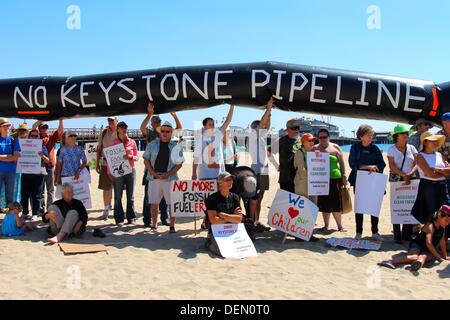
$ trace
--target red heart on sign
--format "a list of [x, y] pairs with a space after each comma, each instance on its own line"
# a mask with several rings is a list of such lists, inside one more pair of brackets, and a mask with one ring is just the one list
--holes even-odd
[[288, 210], [288, 213], [292, 219], [299, 215], [299, 210], [296, 210], [292, 207], [291, 206]]

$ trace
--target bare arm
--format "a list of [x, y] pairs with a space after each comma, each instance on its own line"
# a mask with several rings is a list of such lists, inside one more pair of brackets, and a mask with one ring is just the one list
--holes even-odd
[[426, 161], [423, 157], [423, 156], [419, 154], [416, 159], [417, 163], [417, 164], [424, 173], [426, 177], [433, 178], [442, 178], [443, 176], [443, 175], [439, 173], [435, 173], [433, 169], [431, 169]]
[[32, 126], [32, 130], [36, 130], [39, 126], [39, 125], [43, 123], [43, 121], [41, 120], [39, 120], [35, 122]]
[[147, 106], [147, 114], [146, 119], [145, 117], [142, 123], [141, 122], [140, 130], [143, 136], [146, 137], [147, 135], [147, 127], [149, 122], [151, 118], [154, 113], [154, 104], [151, 102], [149, 102]]
[[57, 131], [60, 137], [61, 136], [62, 136], [64, 132], [64, 126], [63, 119], [59, 119], [59, 125]]
[[446, 239], [445, 235], [441, 238], [440, 242], [440, 246], [444, 261], [445, 260], [449, 260], [447, 256]]
[[235, 213], [236, 214], [228, 214], [221, 212], [217, 213], [218, 217], [230, 223], [240, 223], [242, 220], [242, 209], [240, 208], [236, 208]]
[[272, 97], [271, 97], [266, 106], [266, 110], [261, 119], [260, 124], [260, 128], [263, 129], [269, 129], [270, 127], [270, 116], [274, 101]]
[[405, 174], [400, 170], [399, 170], [395, 164], [395, 161], [393, 157], [388, 156], [388, 162], [389, 168], [391, 172], [396, 174], [402, 177], [403, 177], [407, 174]]
[[145, 158], [144, 159], [144, 164], [148, 172], [153, 176], [155, 176], [155, 172], [149, 160]]
[[443, 259], [439, 254], [436, 249], [433, 245], [432, 243], [432, 239], [434, 231], [432, 226], [430, 225], [432, 224], [428, 224], [424, 229], [426, 230], [423, 230], [427, 233], [426, 236], [426, 245], [428, 249], [435, 258], [440, 262], [444, 261], [443, 260]]
[[232, 120], [234, 109], [234, 104], [232, 103], [231, 102], [229, 111], [225, 121], [224, 122], [221, 128], [222, 134], [225, 134], [226, 130], [230, 124]]
[[171, 112], [173, 113], [170, 113], [174, 119], [175, 123], [176, 123], [176, 127], [175, 130], [179, 130], [183, 128], [181, 122], [178, 117], [176, 113], [175, 112]]

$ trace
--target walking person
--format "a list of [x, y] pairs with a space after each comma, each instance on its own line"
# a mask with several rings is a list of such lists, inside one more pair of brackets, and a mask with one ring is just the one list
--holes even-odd
[[345, 164], [342, 150], [337, 144], [330, 142], [330, 135], [328, 129], [319, 129], [318, 134], [319, 144], [315, 146], [314, 150], [329, 153], [330, 173], [329, 195], [323, 196], [318, 196], [318, 205], [319, 209], [322, 213], [324, 222], [324, 226], [322, 230], [329, 230], [329, 224], [331, 213], [338, 227], [338, 232], [346, 232], [342, 224], [342, 219], [341, 215], [342, 209], [342, 204], [341, 191], [343, 187], [347, 185], [347, 180], [345, 170]]
[[[45, 211], [44, 191], [45, 177], [47, 175], [46, 164], [50, 162], [47, 149], [43, 144], [42, 146], [42, 151], [38, 155], [41, 159], [41, 172], [38, 174], [21, 174], [21, 181], [22, 186], [21, 191], [21, 205], [23, 209], [23, 215], [30, 220], [33, 217], [39, 217], [43, 215]], [[38, 130], [31, 130], [29, 134], [29, 139], [40, 139], [40, 135]], [[29, 204], [31, 200], [32, 214], [29, 216]]]
[[[147, 147], [143, 157], [145, 166], [148, 172], [147, 177], [149, 181], [149, 202], [151, 206], [151, 211], [152, 221], [150, 226], [153, 231], [157, 231], [157, 223], [158, 209], [160, 202], [163, 197], [170, 203], [170, 188], [171, 182], [178, 179], [177, 173], [181, 168], [184, 161], [183, 150], [182, 146], [171, 140], [173, 131], [172, 125], [168, 122], [164, 122], [160, 129], [160, 137], [152, 141]], [[170, 233], [175, 233], [175, 219], [169, 209], [170, 223]]]
[[[362, 124], [358, 129], [356, 134], [359, 141], [352, 145], [349, 156], [349, 164], [352, 171], [350, 172], [349, 181], [350, 185], [354, 187], [354, 191], [356, 194], [356, 178], [358, 169], [371, 172], [383, 173], [384, 169], [386, 165], [383, 158], [381, 151], [372, 141], [374, 132], [372, 127], [370, 125]], [[384, 238], [379, 234], [378, 229], [379, 218], [371, 215], [371, 223], [372, 239], [379, 241], [384, 241]], [[356, 234], [355, 239], [359, 240], [362, 238], [364, 213], [355, 213], [356, 227]], [[367, 190], [365, 191], [369, 192], [371, 191]]]
[[136, 214], [134, 204], [134, 192], [136, 177], [135, 162], [139, 159], [137, 147], [135, 140], [128, 138], [127, 131], [128, 125], [124, 122], [119, 122], [117, 125], [117, 139], [113, 141], [113, 145], [123, 143], [125, 150], [125, 154], [123, 157], [124, 160], [128, 160], [132, 168], [132, 172], [126, 175], [119, 177], [115, 177], [113, 182], [114, 188], [114, 218], [117, 226], [122, 228], [124, 221], [124, 211], [122, 203], [122, 198], [124, 187], [126, 190], [127, 203], [126, 208], [126, 217], [129, 224], [135, 224], [136, 218]]
[[[405, 125], [399, 124], [394, 127], [394, 129], [392, 137], [395, 144], [388, 150], [387, 155], [390, 172], [389, 178], [389, 182], [396, 182], [403, 181], [406, 185], [410, 184], [411, 180], [415, 178], [417, 170], [415, 158], [418, 152], [413, 145], [408, 144], [408, 140], [409, 130]], [[402, 240], [410, 241], [413, 233], [413, 225], [409, 224], [403, 225], [403, 227], [399, 224], [393, 224], [394, 232], [394, 240], [398, 243], [402, 243]]]
[[98, 189], [102, 190], [104, 207], [103, 214], [103, 219], [108, 221], [109, 215], [109, 211], [112, 210], [112, 198], [113, 182], [111, 178], [108, 174], [107, 162], [102, 149], [112, 146], [114, 142], [117, 138], [117, 131], [118, 117], [114, 116], [107, 117], [108, 125], [105, 129], [102, 129], [98, 139], [98, 143], [96, 157], [96, 171], [99, 175]]
[[47, 193], [46, 206], [47, 209], [54, 202], [55, 196], [55, 169], [57, 161], [56, 151], [56, 145], [60, 140], [64, 133], [64, 126], [63, 119], [60, 119], [58, 129], [51, 134], [48, 133], [49, 125], [39, 120], [32, 125], [32, 130], [37, 129], [39, 130], [40, 137], [43, 141], [43, 145], [46, 147], [49, 154], [49, 163], [46, 164], [47, 175], [45, 177], [45, 188]]
[[[144, 119], [140, 126], [140, 130], [145, 139], [146, 139], [147, 145], [154, 140], [159, 137], [158, 129], [161, 125], [161, 119], [158, 115], [154, 115], [154, 102], [149, 102], [147, 106], [147, 115]], [[144, 170], [144, 173], [142, 183], [145, 186], [144, 191], [145, 192], [143, 202], [143, 219], [144, 225], [149, 226], [151, 222], [150, 205], [148, 201], [148, 187], [147, 170]], [[165, 198], [163, 198], [159, 205], [160, 217], [162, 225], [169, 226], [168, 220], [167, 205]], [[170, 113], [174, 120], [176, 124], [175, 132], [181, 130], [182, 130], [182, 125], [175, 111]], [[147, 126], [150, 121], [150, 127]]]

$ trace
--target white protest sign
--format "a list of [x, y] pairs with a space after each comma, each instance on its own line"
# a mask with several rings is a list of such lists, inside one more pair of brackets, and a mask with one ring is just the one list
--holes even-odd
[[221, 255], [225, 258], [232, 258], [241, 259], [243, 258], [257, 256], [257, 253], [253, 243], [247, 233], [244, 224], [241, 223], [237, 224], [227, 224], [211, 225], [213, 236], [216, 241], [220, 251]]
[[384, 194], [388, 177], [385, 175], [378, 173], [369, 173], [368, 171], [364, 171], [358, 170], [357, 173], [356, 183], [355, 190], [356, 188], [355, 197], [355, 213], [361, 213], [368, 214], [372, 216], [379, 217]]
[[329, 164], [329, 153], [321, 152], [307, 152], [307, 162], [308, 184], [308, 195], [328, 195], [329, 193], [330, 165]]
[[96, 142], [94, 143], [86, 143], [85, 146], [85, 152], [88, 163], [89, 168], [94, 169], [96, 168], [96, 158], [98, 143]]
[[268, 216], [268, 224], [276, 229], [293, 236], [309, 241], [313, 232], [318, 213], [318, 207], [308, 199], [302, 196], [279, 189], [272, 203]]
[[376, 242], [368, 240], [357, 240], [353, 238], [334, 238], [334, 237], [327, 240], [326, 241], [327, 244], [333, 247], [337, 247], [338, 246], [343, 247], [348, 249], [369, 250], [375, 251], [379, 250], [381, 246], [381, 242]]
[[17, 173], [28, 174], [41, 174], [41, 158], [38, 153], [42, 151], [42, 140], [38, 139], [19, 139], [20, 149], [21, 149], [20, 156], [17, 161], [16, 170]]
[[405, 185], [404, 182], [390, 182], [390, 198], [391, 218], [392, 224], [421, 224], [411, 215], [411, 211], [416, 199], [418, 191], [419, 179], [413, 179], [409, 185]]
[[178, 180], [171, 183], [170, 195], [171, 193], [171, 212], [174, 217], [194, 217], [203, 215], [206, 208], [205, 199], [211, 194], [217, 192], [217, 182], [214, 180]]
[[[90, 192], [89, 179], [89, 174], [81, 174], [78, 180], [74, 180], [73, 177], [63, 177], [61, 180], [62, 184], [66, 183], [70, 183], [73, 187], [73, 198], [78, 200], [82, 202], [86, 209], [92, 208], [92, 204]], [[59, 185], [56, 191], [56, 198], [58, 199], [62, 198], [61, 190], [61, 186]]]
[[111, 174], [115, 177], [120, 177], [132, 173], [132, 169], [131, 165], [129, 161], [124, 159], [124, 155], [126, 154], [124, 146], [121, 142], [120, 144], [114, 145], [103, 149]]

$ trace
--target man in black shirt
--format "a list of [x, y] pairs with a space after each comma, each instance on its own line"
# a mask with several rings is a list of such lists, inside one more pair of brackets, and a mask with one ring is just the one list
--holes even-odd
[[221, 254], [217, 244], [212, 234], [211, 224], [225, 224], [230, 223], [237, 224], [241, 222], [243, 218], [242, 208], [241, 210], [239, 196], [230, 191], [233, 185], [234, 178], [229, 172], [222, 172], [218, 177], [218, 192], [210, 195], [206, 201], [207, 214], [210, 226], [209, 226], [207, 243], [205, 245], [212, 253], [221, 256]]
[[43, 222], [50, 223], [50, 229], [51, 233], [54, 237], [47, 239], [50, 243], [55, 244], [62, 241], [66, 235], [75, 234], [80, 234], [84, 232], [86, 228], [88, 216], [86, 209], [81, 201], [73, 198], [73, 186], [68, 183], [62, 184], [62, 194], [63, 198], [50, 205], [48, 211], [43, 216]]
[[[293, 158], [295, 153], [300, 145], [299, 135], [300, 127], [296, 119], [292, 119], [287, 122], [286, 126], [286, 130], [287, 134], [278, 140], [279, 166], [279, 179], [280, 189], [293, 193], [295, 193], [295, 187], [294, 183], [295, 171], [293, 165]], [[276, 153], [277, 149], [273, 148], [272, 152]]]

